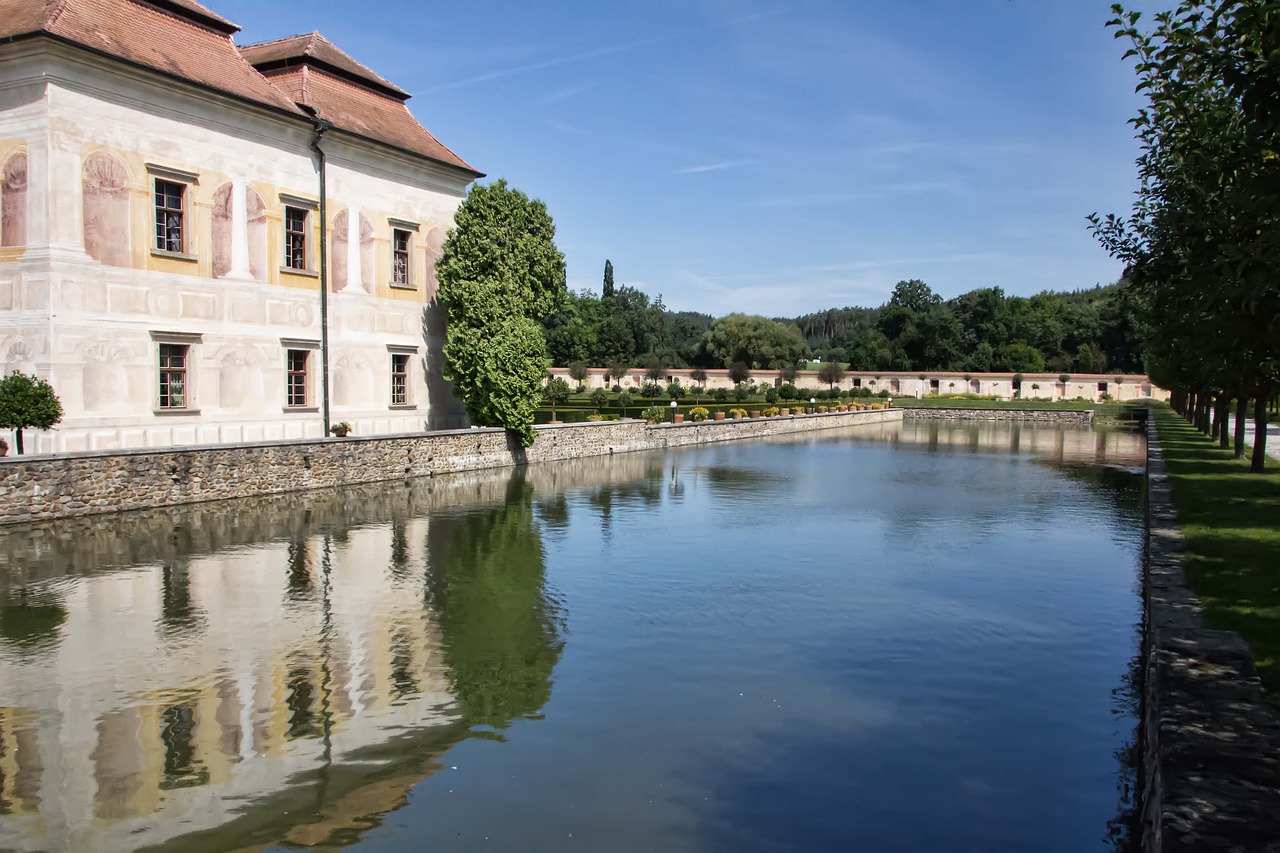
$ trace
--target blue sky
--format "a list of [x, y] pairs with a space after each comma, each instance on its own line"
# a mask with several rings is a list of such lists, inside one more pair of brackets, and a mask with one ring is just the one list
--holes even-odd
[[672, 309], [789, 316], [832, 307], [881, 304], [900, 278], [922, 278], [946, 298], [983, 285], [1022, 295], [1112, 282], [1121, 271], [1086, 231], [1086, 213], [1127, 211], [1132, 197], [1136, 148], [1127, 120], [1136, 112], [1135, 77], [1121, 58], [1124, 48], [1105, 28], [1111, 0], [787, 0], [649, 0], [642, 2], [412, 2], [408, 0], [205, 0], [244, 28], [239, 44], [318, 29], [346, 51], [415, 95], [409, 106], [424, 125], [476, 167], [548, 202], [573, 289], [599, 286], [604, 260], [611, 258], [619, 281], [661, 296]]

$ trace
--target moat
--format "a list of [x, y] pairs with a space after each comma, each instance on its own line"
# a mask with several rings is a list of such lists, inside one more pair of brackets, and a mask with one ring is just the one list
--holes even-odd
[[1143, 437], [1120, 429], [907, 421], [677, 451], [645, 453], [0, 529], [0, 850], [220, 850], [332, 846], [374, 850], [1123, 850], [1136, 720], [1131, 680], [1139, 639]]

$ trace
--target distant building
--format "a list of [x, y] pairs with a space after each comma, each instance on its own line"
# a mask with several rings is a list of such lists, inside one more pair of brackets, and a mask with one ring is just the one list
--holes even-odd
[[[410, 96], [315, 33], [240, 48], [232, 41], [238, 27], [192, 0], [0, 0], [0, 369], [33, 372], [52, 381], [66, 412], [58, 429], [30, 436], [38, 452], [319, 437], [330, 422], [349, 421], [357, 434], [380, 434], [465, 425], [465, 414], [440, 374], [443, 320], [436, 316], [434, 265], [457, 207], [477, 172], [418, 123], [404, 104]], [[328, 400], [325, 395], [321, 298], [322, 277], [328, 284]]]

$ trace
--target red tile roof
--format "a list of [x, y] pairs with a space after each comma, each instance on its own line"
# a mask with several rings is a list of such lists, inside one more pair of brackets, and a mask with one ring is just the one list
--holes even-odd
[[302, 112], [242, 57], [230, 37], [239, 28], [192, 0], [155, 0], [154, 4], [133, 0], [0, 0], [0, 38], [47, 34], [215, 90], [297, 114]]
[[402, 100], [407, 100], [410, 95], [356, 60], [340, 49], [318, 32], [314, 31], [310, 33], [292, 36], [242, 47], [241, 54], [256, 68], [262, 72], [303, 64], [321, 68], [384, 92]]
[[308, 108], [340, 130], [389, 145], [458, 168], [476, 177], [483, 176], [437, 139], [416, 120], [406, 106], [407, 94], [351, 58], [317, 33], [242, 48], [242, 52], [270, 81], [295, 102]]

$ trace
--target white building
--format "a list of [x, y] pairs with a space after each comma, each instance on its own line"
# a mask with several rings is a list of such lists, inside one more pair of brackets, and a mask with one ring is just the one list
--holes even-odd
[[0, 367], [47, 377], [63, 401], [65, 416], [57, 430], [27, 434], [29, 453], [322, 436], [327, 424], [348, 420], [358, 435], [465, 426], [465, 415], [439, 373], [444, 321], [437, 316], [433, 265], [469, 183], [481, 175], [418, 124], [404, 104], [409, 96], [314, 33], [242, 48], [233, 43], [236, 26], [191, 0], [0, 0]]

